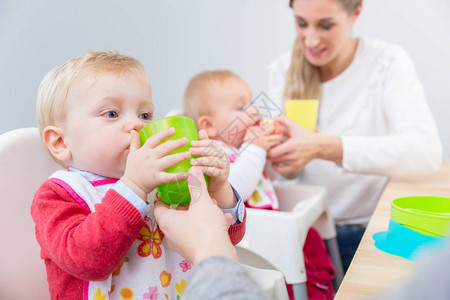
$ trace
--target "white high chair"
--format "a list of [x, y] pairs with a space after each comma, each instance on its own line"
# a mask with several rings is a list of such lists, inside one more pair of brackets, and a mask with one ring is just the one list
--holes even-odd
[[30, 209], [33, 197], [40, 185], [56, 170], [60, 168], [50, 157], [40, 139], [37, 128], [24, 128], [7, 132], [0, 136], [0, 229], [3, 242], [0, 251], [2, 259], [0, 275], [1, 299], [50, 299], [44, 262], [40, 257], [40, 249], [35, 236], [35, 226], [30, 213]]
[[335, 279], [335, 289], [341, 283], [343, 276], [343, 269], [337, 244], [335, 227], [329, 211], [328, 201], [325, 188], [320, 186], [304, 185], [285, 183], [274, 183], [275, 192], [279, 200], [280, 207], [278, 211], [247, 208], [247, 214], [246, 233], [243, 240], [237, 246], [239, 261], [245, 264], [261, 268], [279, 270], [284, 276], [287, 283], [293, 284], [294, 299], [307, 299], [306, 286], [306, 273], [302, 251], [308, 230], [313, 225], [325, 241], [336, 272]]
[[[0, 283], [1, 299], [50, 299], [44, 261], [39, 257], [40, 249], [35, 237], [35, 226], [30, 214], [30, 209], [33, 197], [39, 187], [53, 172], [61, 167], [53, 161], [40, 139], [37, 128], [20, 128], [0, 135], [0, 229], [3, 245], [0, 249], [0, 256], [4, 259], [0, 266]], [[288, 299], [283, 276], [279, 271], [270, 270], [263, 270], [259, 268], [244, 266], [256, 283], [274, 299]]]

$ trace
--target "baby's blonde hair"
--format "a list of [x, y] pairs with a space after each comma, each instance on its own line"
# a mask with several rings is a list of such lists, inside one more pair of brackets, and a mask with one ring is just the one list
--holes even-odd
[[136, 59], [126, 55], [113, 51], [92, 51], [70, 60], [54, 68], [46, 74], [41, 83], [38, 91], [36, 107], [36, 113], [39, 132], [42, 136], [45, 127], [52, 125], [57, 125], [63, 123], [66, 117], [66, 105], [68, 92], [74, 83], [84, 75], [92, 75], [97, 76], [102, 74], [111, 73], [122, 74], [128, 72], [132, 72], [141, 77], [151, 90], [150, 81], [143, 65]]
[[196, 121], [201, 115], [211, 115], [211, 105], [217, 105], [214, 101], [214, 95], [211, 95], [210, 89], [214, 86], [219, 86], [231, 78], [245, 82], [242, 78], [233, 72], [228, 70], [214, 70], [212, 71], [204, 71], [194, 76], [190, 81], [185, 92], [183, 106], [184, 114]]

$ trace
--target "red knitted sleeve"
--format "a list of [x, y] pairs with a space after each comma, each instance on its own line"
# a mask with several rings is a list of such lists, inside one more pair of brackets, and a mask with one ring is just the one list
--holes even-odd
[[245, 210], [244, 219], [241, 223], [233, 225], [230, 226], [228, 230], [229, 235], [232, 243], [234, 245], [238, 244], [242, 239], [244, 237], [246, 228], [246, 212]]
[[119, 266], [140, 230], [145, 223], [137, 209], [118, 193], [111, 189], [106, 193], [101, 203], [96, 205], [96, 211], [93, 213], [81, 207], [69, 194], [66, 190], [54, 182], [46, 181], [36, 193], [30, 210], [36, 226], [36, 236], [41, 248], [41, 257], [58, 265], [61, 269], [75, 277], [85, 280], [104, 280]]

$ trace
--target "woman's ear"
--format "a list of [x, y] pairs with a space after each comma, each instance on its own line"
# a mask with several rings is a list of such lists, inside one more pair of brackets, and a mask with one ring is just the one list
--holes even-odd
[[65, 165], [72, 159], [72, 156], [69, 148], [64, 140], [64, 134], [63, 130], [59, 127], [53, 126], [48, 126], [44, 128], [43, 135], [43, 140], [50, 152], [54, 157], [56, 159]]
[[204, 129], [207, 133], [209, 138], [212, 139], [213, 139], [217, 138], [218, 134], [219, 134], [217, 129], [213, 126], [212, 119], [212, 117], [203, 115], [205, 116], [200, 116], [197, 121], [198, 130]]
[[361, 2], [356, 8], [353, 14], [353, 19], [352, 24], [354, 24], [360, 15], [362, 11], [362, 6], [363, 6]]

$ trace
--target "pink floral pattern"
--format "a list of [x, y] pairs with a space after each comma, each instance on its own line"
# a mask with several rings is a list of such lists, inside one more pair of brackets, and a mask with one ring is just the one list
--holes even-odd
[[155, 286], [149, 287], [149, 292], [144, 293], [143, 298], [143, 299], [148, 300], [157, 300], [158, 298], [157, 287]]
[[179, 264], [182, 269], [183, 272], [187, 272], [192, 267], [189, 261], [185, 260], [184, 260], [179, 263], [181, 264]]

